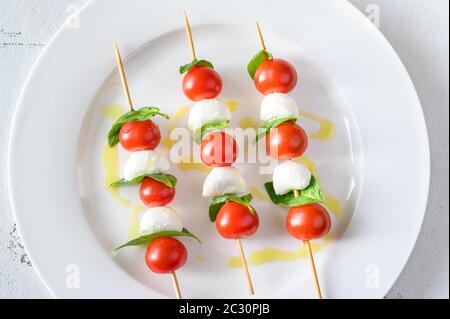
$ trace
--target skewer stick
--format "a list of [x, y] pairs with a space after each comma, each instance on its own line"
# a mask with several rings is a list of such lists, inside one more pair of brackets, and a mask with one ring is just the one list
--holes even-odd
[[259, 23], [256, 23], [256, 27], [259, 40], [260, 44], [262, 50], [266, 51], [266, 47], [265, 43], [260, 27]]
[[193, 61], [197, 59], [195, 49], [192, 32], [191, 29], [189, 21], [187, 15], [186, 11], [184, 11], [184, 16], [186, 33], [190, 50], [191, 56]]
[[133, 105], [131, 97], [129, 90], [128, 83], [124, 69], [124, 68], [120, 52], [118, 46], [116, 42], [114, 42], [114, 45], [116, 60], [117, 65], [121, 79], [123, 88], [128, 104], [129, 110], [133, 112]]
[[[310, 241], [305, 241], [303, 242], [307, 249], [309, 258], [310, 266], [313, 275], [314, 283], [316, 291], [317, 299], [323, 299], [317, 272], [316, 269], [314, 260], [313, 253], [311, 246]], [[294, 194], [296, 198], [300, 196], [300, 192], [298, 190], [294, 190]]]
[[309, 258], [310, 266], [312, 270], [313, 275], [314, 283], [316, 290], [317, 299], [323, 299], [319, 281], [317, 273], [313, 256], [313, 252], [310, 243], [310, 241], [304, 241], [304, 244], [307, 248]]
[[171, 275], [173, 285], [175, 290], [177, 300], [178, 299], [182, 299], [181, 293], [179, 285], [176, 274], [175, 272], [172, 272]]
[[254, 291], [253, 286], [250, 275], [248, 267], [243, 248], [242, 243], [240, 239], [236, 239], [236, 241], [238, 248], [242, 265], [243, 267], [246, 281], [249, 295], [254, 295]]

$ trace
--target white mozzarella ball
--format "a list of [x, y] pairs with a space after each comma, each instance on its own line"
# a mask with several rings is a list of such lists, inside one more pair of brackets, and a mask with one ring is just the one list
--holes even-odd
[[310, 171], [303, 165], [297, 162], [291, 161], [286, 161], [277, 166], [274, 170], [273, 175], [273, 184], [276, 194], [282, 195], [294, 190], [300, 190], [304, 189], [310, 185], [312, 175]]
[[143, 216], [141, 220], [140, 227], [140, 234], [150, 234], [165, 231], [177, 231], [181, 232], [183, 229], [183, 224], [181, 216], [177, 212], [170, 208], [166, 206], [159, 207], [154, 207], [147, 210]]
[[170, 168], [170, 164], [168, 160], [161, 154], [155, 151], [140, 151], [136, 152], [133, 152], [126, 163], [124, 169], [124, 180], [130, 181], [137, 177], [144, 175], [153, 174], [158, 174], [167, 172]]
[[228, 121], [231, 120], [231, 112], [228, 107], [225, 103], [217, 99], [206, 99], [195, 103], [190, 112], [188, 121], [188, 125], [191, 130], [197, 129], [208, 123], [213, 123], [226, 120]]
[[243, 177], [239, 169], [230, 166], [228, 167], [218, 167], [213, 169], [207, 177], [204, 182], [203, 189], [203, 196], [206, 197], [222, 195], [227, 194], [244, 194], [247, 190], [247, 186]]
[[288, 95], [283, 93], [275, 93], [265, 96], [262, 102], [261, 107], [260, 117], [262, 121], [267, 122], [271, 122], [278, 119], [285, 118], [298, 118], [299, 114], [299, 109], [294, 99]]

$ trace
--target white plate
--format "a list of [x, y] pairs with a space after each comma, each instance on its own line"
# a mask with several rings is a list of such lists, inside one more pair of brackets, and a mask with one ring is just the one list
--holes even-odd
[[[135, 105], [158, 105], [171, 115], [181, 106], [189, 103], [181, 92], [178, 66], [189, 60], [183, 28], [182, 13], [186, 8], [191, 18], [199, 56], [212, 60], [224, 79], [223, 98], [236, 100], [240, 107], [233, 115], [233, 125], [237, 126], [242, 118], [251, 117], [256, 121], [261, 97], [254, 88], [245, 71], [246, 62], [259, 49], [253, 25], [257, 20], [262, 23], [268, 47], [276, 55], [290, 60], [299, 70], [300, 83], [293, 94], [304, 110], [330, 120], [335, 124], [335, 134], [327, 141], [313, 139], [318, 124], [308, 118], [301, 121], [312, 137], [307, 156], [315, 162], [318, 175], [325, 190], [341, 203], [342, 213], [335, 218], [334, 239], [315, 254], [325, 296], [329, 298], [382, 298], [393, 284], [404, 266], [414, 245], [424, 216], [429, 184], [429, 154], [427, 134], [420, 103], [411, 81], [399, 58], [376, 28], [360, 13], [345, 1], [299, 1], [269, 2], [229, 0], [218, 9], [214, 2], [178, 1], [162, 2], [109, 0], [91, 2], [81, 11], [80, 28], [62, 28], [48, 46], [34, 67], [25, 86], [15, 115], [9, 149], [9, 179], [12, 205], [23, 241], [35, 268], [54, 296], [67, 298], [94, 297], [156, 298], [173, 296], [169, 278], [149, 273], [143, 264], [143, 249], [128, 249], [113, 257], [110, 252], [119, 244], [127, 240], [131, 207], [124, 207], [112, 198], [103, 185], [102, 152], [105, 136], [111, 123], [103, 114], [106, 106], [113, 104], [126, 105], [114, 65], [112, 42], [118, 40], [124, 57]], [[206, 174], [195, 171], [183, 171], [174, 163], [172, 173], [178, 176], [180, 181], [174, 206], [182, 213], [187, 227], [203, 239], [203, 246], [185, 239], [191, 258], [178, 275], [186, 298], [247, 297], [241, 270], [228, 267], [228, 258], [236, 255], [235, 243], [220, 239], [207, 216], [208, 201], [200, 196], [201, 183]], [[309, 298], [315, 296], [306, 258], [254, 265], [259, 250], [270, 247], [290, 252], [298, 251], [300, 244], [288, 236], [283, 229], [284, 210], [258, 198], [254, 203], [261, 216], [261, 227], [257, 235], [244, 241], [257, 296], [263, 298]], [[259, 176], [257, 165], [239, 164], [251, 186], [261, 187], [270, 176]], [[137, 189], [132, 188], [121, 193], [134, 204], [138, 203]], [[166, 135], [171, 124], [157, 119]], [[73, 275], [80, 275], [79, 288], [73, 287]], [[127, 155], [121, 151], [121, 167]], [[187, 125], [183, 118], [177, 125]]]

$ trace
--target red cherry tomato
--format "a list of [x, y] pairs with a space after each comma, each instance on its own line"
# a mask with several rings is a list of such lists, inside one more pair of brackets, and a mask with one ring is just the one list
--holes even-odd
[[230, 201], [225, 204], [220, 210], [217, 216], [216, 223], [216, 228], [220, 235], [228, 239], [236, 239], [251, 236], [256, 232], [259, 226], [259, 218], [257, 212], [251, 213], [247, 207], [238, 203]]
[[256, 87], [262, 94], [267, 95], [273, 93], [287, 93], [293, 90], [297, 83], [297, 73], [294, 67], [287, 61], [280, 59], [274, 59], [270, 60], [265, 60], [259, 67], [255, 73], [254, 82]]
[[330, 216], [326, 208], [319, 204], [310, 204], [291, 208], [286, 218], [286, 226], [289, 233], [296, 238], [303, 241], [307, 241], [320, 238], [326, 235], [330, 231], [331, 225], [331, 221]]
[[204, 139], [201, 144], [201, 158], [204, 164], [213, 167], [217, 167], [230, 166], [236, 161], [237, 153], [237, 144], [235, 139], [231, 136], [223, 132], [212, 132], [207, 135]]
[[183, 90], [186, 96], [190, 99], [194, 101], [199, 101], [205, 99], [212, 99], [218, 96], [222, 89], [222, 81], [220, 75], [213, 69], [209, 67], [195, 66], [188, 71], [183, 80]]
[[266, 137], [266, 150], [268, 154], [280, 160], [288, 160], [296, 157], [300, 157], [306, 150], [308, 145], [308, 138], [305, 131], [299, 126], [294, 123], [286, 122], [271, 130]]
[[175, 188], [171, 188], [160, 182], [150, 177], [146, 177], [143, 181], [140, 187], [140, 198], [145, 205], [149, 207], [164, 206], [171, 202], [175, 196]]
[[148, 247], [146, 252], [145, 259], [147, 265], [150, 270], [156, 273], [163, 274], [171, 273], [182, 267], [186, 262], [188, 254], [186, 249], [184, 245], [178, 240], [174, 238], [170, 237], [163, 237], [154, 240]]
[[119, 137], [121, 145], [127, 150], [132, 152], [146, 150], [152, 150], [156, 148], [159, 144], [161, 139], [161, 133], [159, 127], [151, 120], [140, 122], [131, 122], [125, 123], [122, 127], [120, 131]]

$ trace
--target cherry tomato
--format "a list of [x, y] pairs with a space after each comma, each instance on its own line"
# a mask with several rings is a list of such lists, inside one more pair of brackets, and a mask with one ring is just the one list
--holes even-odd
[[156, 273], [163, 274], [171, 273], [182, 267], [186, 262], [188, 254], [186, 249], [184, 245], [178, 240], [174, 238], [170, 237], [163, 237], [154, 240], [148, 247], [146, 252], [145, 259], [147, 265], [150, 270]]
[[259, 226], [259, 218], [256, 212], [251, 213], [247, 206], [231, 201], [225, 204], [220, 210], [217, 216], [216, 223], [216, 227], [221, 236], [228, 239], [236, 239], [251, 236], [256, 232]]
[[195, 66], [188, 71], [183, 80], [183, 90], [186, 96], [190, 99], [194, 101], [199, 101], [205, 99], [212, 99], [218, 96], [222, 89], [222, 81], [220, 75], [213, 69], [209, 67], [199, 66]]
[[236, 161], [237, 153], [237, 144], [235, 139], [231, 136], [223, 132], [212, 132], [207, 135], [204, 139], [201, 144], [201, 158], [204, 164], [213, 167], [217, 167], [230, 166]]
[[132, 152], [146, 150], [152, 150], [156, 148], [159, 144], [161, 140], [161, 133], [159, 127], [151, 120], [140, 122], [131, 122], [125, 123], [122, 127], [120, 131], [119, 137], [121, 145], [127, 150]]
[[175, 188], [169, 187], [163, 183], [147, 176], [143, 181], [140, 187], [140, 198], [145, 205], [149, 207], [164, 206], [171, 202], [175, 196]]
[[265, 60], [259, 67], [255, 73], [254, 82], [256, 87], [262, 94], [267, 95], [273, 93], [287, 93], [293, 90], [297, 83], [297, 73], [294, 67], [287, 61], [280, 59], [274, 59], [270, 60]]
[[308, 145], [308, 138], [305, 131], [299, 126], [294, 123], [286, 122], [271, 130], [266, 137], [266, 152], [275, 158], [282, 160], [288, 160], [296, 157], [300, 157], [306, 150]]
[[289, 233], [296, 238], [303, 241], [307, 241], [320, 238], [326, 235], [330, 231], [331, 225], [331, 221], [330, 216], [325, 207], [319, 204], [310, 204], [291, 208], [286, 218], [286, 226]]

